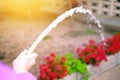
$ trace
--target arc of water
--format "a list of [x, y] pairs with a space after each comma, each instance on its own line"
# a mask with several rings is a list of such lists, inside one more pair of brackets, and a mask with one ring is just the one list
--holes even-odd
[[[99, 28], [102, 30], [102, 27], [99, 20], [97, 20], [97, 19], [92, 13], [90, 10], [86, 9], [81, 6], [79, 7], [78, 7], [71, 9], [68, 11], [67, 11], [63, 14], [58, 17], [56, 18], [58, 19], [56, 19], [43, 31], [33, 43], [28, 50], [28, 54], [33, 52], [34, 50], [42, 39], [54, 28], [58, 25], [57, 24], [64, 20], [66, 18], [73, 15], [75, 13], [84, 13], [84, 14], [88, 13], [91, 17], [91, 20], [92, 18], [95, 22], [96, 23], [97, 23]], [[102, 32], [100, 30], [101, 34], [102, 35], [100, 35], [103, 41], [104, 39], [104, 37]]]

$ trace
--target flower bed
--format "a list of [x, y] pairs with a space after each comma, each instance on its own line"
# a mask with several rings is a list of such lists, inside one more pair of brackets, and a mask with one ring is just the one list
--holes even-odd
[[[120, 60], [119, 62], [120, 58], [120, 52], [117, 53], [117, 54], [109, 56], [107, 56], [108, 61], [106, 62], [103, 61], [101, 62], [99, 67], [95, 67], [90, 65], [89, 64], [88, 69], [91, 75], [89, 78], [89, 80], [92, 80], [96, 77], [100, 75], [110, 69], [114, 67], [119, 64], [120, 64]], [[119, 55], [119, 56], [118, 57], [118, 55]]]
[[[106, 62], [102, 61], [104, 62], [101, 62], [99, 67], [96, 67], [91, 65], [87, 65], [87, 68], [90, 73], [90, 75], [89, 80], [92, 80], [96, 77], [100, 75], [110, 69], [114, 67], [119, 64], [120, 64], [120, 52], [114, 55], [108, 56], [107, 57], [108, 61]], [[77, 73], [74, 73], [70, 75], [65, 77], [65, 78], [59, 80], [83, 80], [84, 79], [81, 74]]]
[[77, 56], [78, 57], [74, 57], [71, 53], [67, 54], [64, 56], [59, 56], [52, 53], [50, 56], [46, 57], [46, 63], [40, 65], [40, 73], [39, 80], [58, 80], [56, 79], [65, 80], [88, 80], [88, 77], [92, 80], [94, 77], [99, 75], [118, 64], [120, 64], [120, 52], [119, 54], [120, 48], [120, 33], [117, 34], [113, 36], [113, 37], [106, 40], [102, 42], [98, 43], [97, 44], [94, 40], [90, 40], [89, 43], [90, 44], [83, 44], [85, 45], [81, 47], [83, 48], [78, 48], [76, 51], [77, 54], [73, 54]]

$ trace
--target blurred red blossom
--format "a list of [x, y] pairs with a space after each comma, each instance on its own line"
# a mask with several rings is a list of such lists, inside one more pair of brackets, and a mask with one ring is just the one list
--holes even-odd
[[106, 43], [105, 50], [105, 51], [107, 55], [116, 54], [119, 50], [120, 52], [120, 33], [119, 33], [115, 35], [111, 38], [109, 38], [104, 42]]
[[68, 75], [68, 71], [67, 68], [64, 63], [65, 63], [66, 59], [65, 57], [60, 57], [56, 58], [58, 57], [54, 54], [56, 53], [51, 53], [50, 55], [45, 58], [46, 63], [44, 64], [40, 64], [39, 66], [40, 72], [38, 80], [56, 80], [64, 77]]
[[84, 62], [88, 64], [92, 64], [98, 66], [101, 61], [103, 60], [107, 61], [106, 55], [104, 51], [103, 45], [97, 44], [94, 40], [90, 40], [88, 45], [85, 45], [84, 48], [78, 48], [76, 52], [78, 54], [79, 58], [80, 59], [84, 61]]

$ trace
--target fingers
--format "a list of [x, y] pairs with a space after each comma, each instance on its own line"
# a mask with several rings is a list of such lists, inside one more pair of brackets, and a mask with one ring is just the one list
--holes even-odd
[[36, 59], [38, 55], [35, 53], [31, 53], [33, 54], [26, 55], [26, 57], [29, 62], [31, 67], [36, 64]]
[[31, 60], [37, 60], [35, 59], [39, 56], [38, 55], [37, 53], [31, 53], [33, 54], [28, 54], [27, 57]]
[[[37, 56], [37, 54], [36, 53], [32, 53], [28, 54], [28, 50], [26, 48], [25, 50], [21, 52], [19, 56], [27, 55], [28, 57], [29, 55], [33, 56]], [[32, 54], [33, 55], [31, 55], [31, 54]]]
[[38, 56], [37, 53], [32, 53], [28, 54], [28, 51], [26, 49], [20, 53], [19, 56], [17, 56], [15, 60], [13, 62], [13, 67], [16, 72], [18, 72], [29, 71], [32, 67], [33, 66], [35, 65], [37, 56]]
[[20, 53], [18, 57], [21, 57], [27, 54], [28, 50], [27, 52], [27, 49], [26, 49]]
[[26, 49], [20, 53], [18, 57], [26, 57], [32, 59], [36, 59], [38, 55], [36, 54], [38, 53], [32, 53], [28, 54], [28, 51]]
[[33, 53], [33, 58], [37, 59], [36, 58], [38, 57], [38, 54], [37, 53]]

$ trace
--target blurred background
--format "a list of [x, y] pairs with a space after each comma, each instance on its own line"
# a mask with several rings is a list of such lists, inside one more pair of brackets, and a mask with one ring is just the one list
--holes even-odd
[[[61, 0], [51, 0], [53, 1], [49, 0], [0, 0], [0, 20], [9, 19], [16, 19], [31, 20], [29, 19], [34, 20], [40, 20], [41, 18], [43, 19], [47, 17], [50, 16], [50, 17], [54, 17], [54, 18], [62, 13], [67, 10], [68, 10], [69, 6], [69, 4], [70, 0], [65, 0], [67, 1]], [[44, 18], [43, 17], [44, 15]]]
[[[120, 0], [0, 0], [0, 59], [4, 61], [6, 63], [10, 65], [19, 53], [25, 49], [28, 49], [33, 42], [46, 27], [54, 20], [60, 15], [66, 11], [74, 7], [82, 6], [85, 8], [90, 9], [93, 13], [101, 22], [103, 26], [106, 30], [105, 35], [110, 37], [115, 34], [113, 33], [120, 32]], [[101, 41], [100, 36], [95, 32], [88, 29], [89, 25], [88, 21], [91, 21], [83, 14], [76, 14], [69, 18], [64, 20], [64, 21], [57, 25], [57, 27], [50, 32], [40, 43], [37, 47], [35, 51], [39, 54], [39, 56], [37, 60], [37, 65], [33, 68], [31, 72], [36, 76], [40, 75], [39, 74], [38, 66], [39, 64], [44, 62], [44, 57], [49, 54], [49, 53], [54, 52], [58, 54], [63, 55], [66, 53], [70, 52], [75, 53], [76, 48], [80, 47], [82, 44], [88, 42], [89, 39], [94, 39], [97, 41]], [[105, 72], [102, 76], [99, 76], [99, 79], [97, 78], [94, 80], [101, 80], [104, 76], [104, 80], [119, 80], [120, 69], [120, 65], [119, 65], [113, 69], [110, 70]], [[94, 26], [98, 26], [91, 23], [90, 25], [94, 27]], [[110, 75], [111, 76], [113, 77], [111, 79]], [[111, 73], [115, 73], [114, 75]]]

